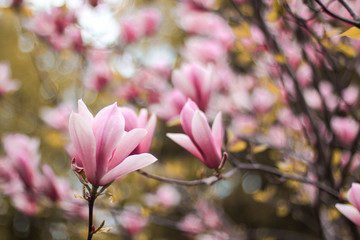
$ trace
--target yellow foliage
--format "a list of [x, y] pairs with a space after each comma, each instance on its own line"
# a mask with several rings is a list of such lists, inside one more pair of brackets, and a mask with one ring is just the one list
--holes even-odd
[[346, 44], [347, 43], [340, 42], [337, 46], [337, 50], [343, 53], [349, 57], [355, 57], [357, 55], [357, 51], [351, 46]]
[[333, 221], [334, 220], [338, 219], [340, 215], [339, 211], [334, 207], [330, 207], [328, 211], [328, 215], [329, 219]]
[[256, 154], [264, 151], [268, 149], [268, 145], [264, 144], [259, 145], [255, 146], [252, 150], [253, 153]]
[[250, 27], [249, 26], [246, 22], [242, 22], [239, 27], [238, 27], [234, 29], [234, 34], [235, 32], [236, 36], [240, 38], [245, 37], [251, 37], [250, 31]]
[[283, 203], [281, 205], [280, 203], [276, 210], [276, 215], [279, 217], [284, 217], [288, 215], [290, 211], [289, 206]]
[[274, 195], [276, 191], [276, 188], [273, 186], [269, 186], [263, 191], [258, 191], [252, 195], [254, 200], [260, 202], [266, 202], [270, 200]]
[[341, 155], [341, 150], [337, 149], [335, 150], [334, 150], [332, 158], [332, 164], [336, 166], [340, 163]]
[[275, 61], [281, 64], [285, 64], [286, 62], [286, 57], [283, 55], [279, 54], [275, 54], [274, 57]]
[[247, 145], [248, 144], [244, 141], [239, 141], [235, 143], [231, 145], [228, 149], [230, 152], [240, 152], [246, 149]]
[[274, 0], [272, 4], [271, 11], [268, 15], [267, 17], [267, 21], [271, 22], [275, 22], [279, 17], [280, 5], [278, 0]]
[[240, 9], [244, 16], [253, 16], [253, 9], [251, 5], [246, 3], [244, 5], [243, 3], [240, 7]]
[[360, 29], [356, 27], [353, 27], [349, 29], [341, 34], [340, 35], [340, 36], [344, 36], [355, 39], [359, 39], [360, 37]]
[[63, 147], [64, 141], [63, 137], [60, 132], [54, 131], [50, 131], [46, 133], [45, 138], [46, 142], [50, 145], [54, 147]]

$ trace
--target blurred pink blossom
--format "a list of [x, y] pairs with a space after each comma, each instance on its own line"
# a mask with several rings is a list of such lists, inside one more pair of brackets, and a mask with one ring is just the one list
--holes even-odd
[[55, 129], [58, 130], [64, 131], [68, 129], [68, 123], [69, 117], [74, 108], [72, 103], [67, 102], [63, 102], [56, 107], [54, 108], [46, 108], [42, 109], [40, 115], [42, 119], [46, 124]]
[[333, 117], [331, 120], [331, 126], [338, 140], [346, 145], [351, 145], [358, 133], [359, 129], [359, 123], [357, 122], [353, 119], [346, 117]]
[[148, 221], [148, 219], [142, 216], [141, 217], [140, 209], [135, 207], [126, 207], [120, 214], [117, 218], [118, 221], [123, 228], [131, 235], [137, 234], [138, 233], [147, 225]]
[[175, 87], [181, 91], [185, 96], [193, 100], [199, 107], [202, 111], [206, 111], [211, 95], [213, 90], [214, 76], [213, 72], [210, 66], [206, 68], [196, 63], [189, 64], [183, 64], [180, 68], [173, 71], [172, 77], [172, 81]]
[[201, 218], [195, 214], [189, 214], [185, 216], [185, 217], [182, 221], [178, 223], [178, 227], [183, 231], [191, 235], [192, 234], [197, 234], [201, 233], [205, 231], [205, 227], [202, 222]]
[[175, 206], [179, 204], [181, 199], [181, 195], [180, 194], [175, 187], [169, 184], [162, 184], [157, 190], [155, 194], [157, 201], [159, 204], [166, 208], [170, 208]]
[[19, 89], [20, 84], [18, 82], [11, 79], [10, 78], [11, 70], [9, 64], [4, 62], [0, 62], [0, 96], [6, 93], [11, 91], [15, 91]]
[[39, 140], [34, 138], [30, 138], [22, 134], [11, 134], [3, 137], [3, 144], [6, 155], [9, 160], [27, 189], [34, 191], [36, 190], [38, 182], [38, 166], [40, 158], [40, 155], [38, 151], [39, 145]]
[[152, 105], [152, 110], [156, 113], [158, 117], [167, 121], [172, 121], [176, 119], [179, 115], [182, 109], [186, 102], [186, 98], [184, 94], [179, 90], [178, 89], [174, 89], [170, 91], [163, 94], [160, 100], [160, 103]]
[[263, 114], [269, 111], [275, 102], [276, 98], [275, 95], [265, 88], [261, 87], [258, 87], [253, 90], [253, 91], [250, 98], [251, 98], [251, 102], [252, 108], [256, 114]]

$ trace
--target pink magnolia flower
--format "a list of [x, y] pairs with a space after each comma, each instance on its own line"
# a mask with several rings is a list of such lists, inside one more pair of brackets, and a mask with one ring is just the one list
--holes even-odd
[[186, 102], [186, 98], [183, 93], [179, 90], [178, 89], [174, 89], [170, 91], [163, 94], [160, 100], [160, 103], [152, 106], [153, 111], [156, 112], [156, 113], [158, 117], [167, 121], [172, 121], [177, 117], [178, 117], [182, 109]]
[[138, 233], [147, 225], [148, 221], [148, 219], [142, 216], [141, 216], [139, 208], [132, 206], [133, 207], [128, 207], [123, 211], [121, 213], [118, 217], [118, 220], [121, 226], [131, 235], [137, 234]]
[[183, 108], [180, 115], [182, 128], [186, 134], [176, 134], [168, 133], [167, 136], [194, 155], [197, 158], [201, 161], [209, 168], [213, 169], [218, 168], [222, 160], [221, 150], [223, 134], [222, 117], [220, 111], [216, 116], [211, 130], [210, 128], [205, 115], [197, 106], [194, 102], [189, 99]]
[[173, 186], [169, 184], [162, 184], [157, 190], [155, 195], [159, 204], [166, 208], [170, 208], [179, 204], [181, 199], [181, 196], [177, 189]]
[[205, 231], [205, 227], [200, 217], [195, 214], [188, 214], [179, 224], [178, 222], [178, 227], [183, 231], [187, 232], [189, 234], [197, 234], [201, 233]]
[[360, 226], [360, 203], [359, 199], [360, 193], [360, 184], [356, 183], [353, 183], [350, 189], [347, 194], [347, 197], [349, 201], [349, 202], [354, 205], [342, 204], [336, 204], [335, 207], [344, 215], [354, 223], [359, 226]]
[[83, 170], [88, 181], [93, 185], [102, 186], [109, 184], [119, 178], [131, 172], [147, 166], [157, 160], [152, 154], [145, 153], [134, 155], [130, 155], [143, 139], [147, 133], [146, 129], [140, 128], [136, 128], [128, 132], [125, 129], [125, 120], [120, 110], [115, 103], [104, 108], [94, 117], [88, 109], [82, 100], [78, 100], [78, 113], [71, 113], [69, 123], [69, 130], [74, 156], [72, 163], [74, 169], [78, 171]]
[[68, 120], [71, 113], [73, 109], [73, 104], [72, 104], [68, 102], [63, 102], [56, 107], [54, 108], [45, 108], [41, 110], [40, 115], [43, 121], [48, 125], [53, 128], [57, 130], [64, 130], [64, 131], [68, 129]]
[[57, 177], [49, 165], [46, 164], [42, 166], [42, 172], [43, 174], [41, 184], [41, 189], [45, 194], [48, 198], [55, 202], [63, 200], [66, 196], [70, 189], [70, 187], [68, 183], [65, 179]]
[[28, 137], [24, 135], [20, 134], [11, 134], [13, 135], [8, 135], [3, 138], [4, 149], [8, 159], [12, 163], [13, 167], [28, 190], [35, 190], [37, 186], [38, 178], [38, 165], [40, 158], [40, 154], [38, 153], [39, 143], [38, 139]]
[[208, 68], [204, 68], [204, 67], [196, 63], [186, 64], [182, 65], [180, 69], [173, 70], [172, 79], [173, 83], [177, 89], [179, 89], [186, 97], [190, 98], [195, 102], [196, 102], [199, 107], [204, 112], [207, 108], [213, 88], [213, 75], [212, 70]]
[[359, 129], [359, 123], [354, 120], [350, 118], [344, 117], [333, 117], [331, 120], [331, 126], [336, 136], [339, 140], [341, 142], [345, 144], [346, 145], [351, 145], [358, 133]]
[[275, 102], [276, 98], [270, 91], [265, 88], [261, 87], [258, 87], [253, 90], [253, 91], [250, 98], [251, 98], [252, 107], [256, 114], [263, 114], [269, 111]]
[[19, 83], [15, 81], [10, 79], [10, 73], [11, 75], [9, 63], [1, 62], [0, 65], [0, 96], [8, 92], [17, 90], [19, 87]]
[[152, 114], [150, 118], [148, 120], [148, 113], [146, 109], [141, 109], [139, 115], [137, 116], [135, 112], [131, 109], [126, 107], [121, 107], [120, 110], [125, 120], [125, 131], [130, 131], [136, 128], [143, 128], [147, 130], [147, 134], [145, 136], [136, 148], [134, 149], [133, 154], [136, 154], [145, 153], [149, 151], [153, 137], [155, 128], [156, 126], [156, 115]]

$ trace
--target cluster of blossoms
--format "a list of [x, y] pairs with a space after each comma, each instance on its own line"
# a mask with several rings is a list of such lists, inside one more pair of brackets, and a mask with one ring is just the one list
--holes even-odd
[[[339, 34], [351, 24], [358, 26], [357, 17], [360, 7], [359, 1], [325, 1], [317, 0], [313, 3], [295, 0], [232, 0], [227, 4], [212, 0], [179, 0], [171, 13], [184, 36], [183, 47], [170, 48], [169, 59], [156, 55], [156, 62], [148, 57], [146, 45], [153, 50], [151, 37], [169, 38], [168, 26], [170, 18], [159, 9], [148, 6], [137, 10], [129, 9], [124, 14], [115, 6], [109, 7], [105, 1], [91, 0], [74, 9], [63, 6], [35, 12], [26, 25], [26, 29], [34, 33], [60, 56], [65, 59], [74, 53], [76, 81], [60, 93], [62, 82], [49, 79], [49, 86], [54, 85], [54, 94], [44, 94], [48, 86], [41, 80], [41, 90], [46, 102], [59, 103], [55, 108], [42, 108], [40, 118], [52, 128], [63, 133], [63, 138], [68, 140], [67, 151], [71, 159], [71, 167], [83, 185], [83, 197], [89, 204], [89, 239], [104, 227], [94, 228], [92, 213], [95, 200], [114, 182], [127, 174], [148, 166], [158, 159], [149, 153], [158, 119], [164, 122], [160, 128], [179, 127], [185, 133], [162, 133], [189, 152], [215, 175], [190, 182], [157, 176], [141, 171], [143, 175], [164, 181], [183, 184], [211, 184], [229, 176], [239, 170], [260, 170], [284, 179], [288, 178], [304, 182], [301, 186], [290, 186], [295, 192], [288, 205], [302, 203], [305, 196], [310, 199], [309, 203], [320, 219], [319, 226], [323, 226], [319, 206], [328, 206], [340, 201], [338, 192], [356, 180], [359, 158], [358, 147], [360, 139], [358, 110], [359, 88], [353, 76], [359, 77], [357, 53], [360, 47], [359, 41], [347, 38], [350, 33]], [[50, 166], [45, 164], [39, 169], [39, 141], [18, 134], [2, 137], [6, 157], [1, 159], [0, 178], [2, 194], [10, 197], [16, 209], [28, 215], [34, 215], [40, 211], [40, 203], [44, 198], [59, 205], [67, 214], [85, 217], [83, 200], [73, 198], [69, 185], [64, 179], [56, 176]], [[229, 232], [213, 230], [225, 227], [222, 215], [206, 202], [197, 202], [194, 210], [173, 226], [195, 239], [231, 239]], [[83, 29], [81, 15], [87, 11], [110, 11], [118, 33], [112, 43], [103, 44]], [[173, 209], [185, 198], [170, 185], [162, 185], [155, 193], [146, 195], [144, 201], [148, 208]], [[144, 216], [138, 207], [129, 207], [117, 212], [116, 221], [130, 236], [139, 233], [153, 218]], [[346, 198], [355, 206], [336, 204], [337, 209], [356, 224], [360, 225], [358, 183], [353, 183]], [[21, 84], [10, 79], [10, 66], [0, 62], [0, 96], [19, 88]], [[97, 105], [116, 100], [124, 106], [119, 107], [117, 103], [104, 107], [94, 116], [82, 100], [78, 100], [77, 111], [72, 103], [60, 100], [69, 96], [73, 100], [82, 97], [87, 103]], [[261, 151], [273, 167], [260, 165], [255, 155]], [[17, 8], [26, 7], [26, 1], [15, 1], [11, 4]], [[228, 158], [233, 170], [225, 173], [223, 168]], [[338, 24], [337, 20], [344, 21], [345, 25]], [[61, 63], [55, 62], [59, 71]]]
[[27, 215], [35, 215], [40, 211], [38, 205], [44, 197], [51, 202], [58, 204], [65, 214], [71, 217], [83, 218], [87, 216], [87, 212], [84, 203], [79, 199], [75, 199], [68, 183], [65, 178], [57, 177], [49, 165], [43, 163], [40, 173], [39, 166], [40, 155], [39, 152], [39, 139], [31, 138], [21, 134], [13, 134], [3, 137], [3, 145], [5, 150], [6, 156], [1, 158], [0, 179], [2, 193], [10, 197], [15, 207], [20, 211]]

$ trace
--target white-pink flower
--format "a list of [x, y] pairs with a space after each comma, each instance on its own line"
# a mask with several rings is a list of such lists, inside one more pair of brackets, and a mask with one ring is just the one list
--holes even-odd
[[79, 171], [83, 170], [88, 181], [92, 184], [98, 186], [104, 186], [129, 173], [149, 165], [157, 160], [153, 155], [146, 153], [131, 155], [134, 150], [140, 143], [147, 134], [147, 130], [143, 128], [136, 128], [130, 131], [125, 131], [125, 120], [120, 110], [115, 103], [104, 108], [94, 117], [81, 99], [78, 103], [78, 113], [73, 112], [70, 116], [69, 127], [70, 138], [72, 142], [72, 147], [74, 155], [73, 162], [73, 168]]

